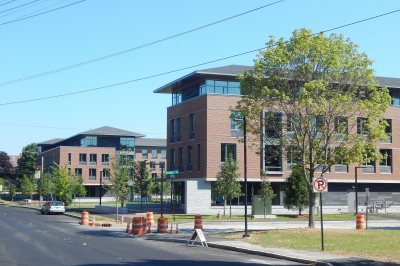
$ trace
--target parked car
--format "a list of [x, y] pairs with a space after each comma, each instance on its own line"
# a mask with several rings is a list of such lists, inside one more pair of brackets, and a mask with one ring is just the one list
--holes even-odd
[[41, 213], [42, 214], [50, 214], [52, 213], [63, 214], [65, 211], [64, 203], [61, 201], [48, 201], [50, 202], [46, 202], [43, 206], [42, 204]]

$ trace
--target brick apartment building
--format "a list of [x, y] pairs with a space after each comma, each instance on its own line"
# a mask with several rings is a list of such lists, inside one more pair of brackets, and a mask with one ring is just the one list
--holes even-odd
[[[200, 70], [179, 78], [155, 90], [154, 93], [166, 93], [171, 94], [172, 98], [171, 106], [167, 109], [167, 170], [180, 170], [175, 179], [175, 191], [178, 191], [181, 205], [186, 213], [221, 213], [222, 198], [214, 192], [216, 177], [220, 169], [221, 163], [225, 161], [228, 152], [232, 152], [238, 164], [241, 181], [244, 175], [244, 143], [238, 141], [242, 134], [235, 121], [231, 121], [231, 111], [241, 98], [240, 84], [236, 78], [238, 74], [253, 69], [249, 66], [231, 65], [223, 67]], [[392, 104], [385, 116], [390, 125], [389, 129], [392, 136], [389, 142], [379, 143], [379, 148], [382, 152], [387, 154], [387, 158], [381, 162], [372, 162], [367, 169], [358, 169], [358, 195], [360, 204], [363, 204], [365, 188], [369, 187], [371, 200], [387, 201], [396, 205], [400, 205], [400, 122], [400, 78], [393, 78], [377, 77], [380, 86], [387, 86], [393, 98]], [[251, 206], [252, 195], [259, 189], [262, 172], [266, 173], [271, 183], [276, 196], [273, 200], [273, 209], [275, 213], [288, 211], [283, 208], [283, 195], [282, 188], [286, 179], [291, 174], [290, 163], [282, 156], [271, 162], [265, 162], [248, 143], [247, 149], [248, 201]], [[329, 191], [324, 196], [324, 205], [338, 211], [354, 203], [354, 196], [355, 170], [354, 165], [335, 165], [326, 176], [329, 181]], [[232, 202], [234, 206], [232, 210], [243, 214], [244, 196], [242, 196]], [[242, 191], [244, 195], [244, 185]]]
[[[83, 132], [65, 139], [54, 139], [38, 143], [38, 153], [37, 158], [38, 168], [42, 168], [45, 173], [55, 163], [66, 167], [71, 171], [82, 176], [84, 185], [87, 190], [87, 197], [100, 197], [100, 174], [104, 183], [109, 179], [110, 159], [115, 158], [117, 154], [120, 150], [128, 150], [133, 159], [138, 162], [146, 160], [149, 164], [149, 169], [152, 176], [155, 177], [160, 175], [160, 164], [165, 164], [166, 158], [166, 139], [144, 138], [144, 135], [137, 133], [107, 126]], [[106, 191], [102, 189], [102, 197]]]

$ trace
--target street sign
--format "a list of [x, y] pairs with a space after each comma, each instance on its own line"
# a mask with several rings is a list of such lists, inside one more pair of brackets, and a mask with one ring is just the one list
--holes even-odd
[[174, 170], [172, 171], [167, 171], [166, 174], [169, 175], [178, 174], [179, 172], [179, 170]]
[[40, 179], [41, 175], [41, 171], [35, 171], [34, 178], [36, 179]]
[[187, 241], [187, 246], [189, 245], [190, 241], [192, 241], [191, 243], [192, 247], [194, 243], [198, 238], [203, 247], [208, 247], [208, 245], [205, 237], [202, 230], [200, 229], [195, 229], [195, 230], [192, 235], [188, 242]]
[[320, 177], [318, 178], [314, 178], [313, 183], [313, 191], [316, 192], [327, 192], [328, 190], [328, 183], [327, 179]]

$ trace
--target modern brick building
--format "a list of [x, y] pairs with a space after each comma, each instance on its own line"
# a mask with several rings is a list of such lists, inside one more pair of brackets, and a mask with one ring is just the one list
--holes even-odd
[[[167, 111], [167, 136], [168, 170], [179, 170], [179, 174], [175, 175], [175, 185], [181, 200], [181, 205], [186, 213], [221, 213], [222, 198], [214, 192], [216, 176], [228, 153], [233, 153], [238, 165], [241, 181], [244, 175], [244, 143], [238, 141], [242, 133], [235, 122], [231, 118], [232, 111], [241, 96], [240, 84], [236, 78], [238, 74], [253, 69], [249, 66], [232, 65], [223, 67], [200, 70], [179, 78], [155, 90], [154, 93], [166, 93], [171, 94], [171, 105]], [[387, 86], [393, 98], [392, 104], [385, 116], [390, 125], [388, 129], [392, 135], [390, 140], [378, 144], [381, 152], [387, 154], [387, 158], [381, 162], [372, 162], [367, 169], [358, 169], [358, 187], [359, 203], [363, 202], [365, 198], [364, 192], [366, 187], [370, 188], [370, 200], [383, 201], [396, 205], [400, 204], [400, 78], [393, 78], [377, 77], [380, 86]], [[252, 196], [259, 187], [261, 179], [261, 173], [266, 173], [277, 196], [273, 199], [273, 209], [275, 213], [288, 211], [283, 208], [283, 196], [282, 187], [286, 179], [291, 173], [290, 167], [292, 163], [281, 156], [275, 160], [266, 161], [256, 153], [250, 142], [247, 149], [248, 201], [251, 206]], [[354, 199], [355, 167], [351, 165], [335, 165], [326, 176], [329, 180], [329, 192], [324, 195], [324, 206], [331, 207], [333, 211], [342, 211], [350, 206]], [[244, 195], [232, 202], [234, 211], [243, 213]]]
[[[144, 138], [144, 135], [137, 133], [107, 126], [83, 132], [65, 139], [54, 139], [38, 143], [38, 168], [42, 168], [45, 173], [55, 163], [64, 166], [83, 177], [83, 182], [87, 190], [87, 197], [100, 197], [100, 174], [104, 183], [109, 179], [110, 159], [115, 158], [117, 154], [120, 150], [128, 150], [133, 160], [138, 162], [146, 160], [149, 162], [150, 172], [153, 177], [160, 175], [160, 163], [165, 165], [166, 157], [166, 140], [162, 139]], [[102, 193], [106, 192], [103, 188]]]

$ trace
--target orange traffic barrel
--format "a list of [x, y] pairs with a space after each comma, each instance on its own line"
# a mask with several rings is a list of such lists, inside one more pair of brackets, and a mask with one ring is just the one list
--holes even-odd
[[129, 220], [127, 223], [126, 231], [125, 232], [129, 234], [131, 233], [131, 223]]
[[148, 226], [150, 223], [150, 226], [154, 225], [154, 221], [153, 212], [147, 212], [146, 216], [147, 224]]
[[132, 220], [132, 229], [131, 233], [135, 234], [133, 235], [138, 235], [143, 234], [142, 223], [142, 217], [134, 217]]
[[203, 229], [202, 222], [202, 215], [195, 215], [194, 225], [194, 229]]
[[364, 214], [356, 214], [356, 229], [365, 229], [364, 220]]
[[163, 216], [161, 216], [158, 220], [158, 225], [157, 232], [160, 233], [168, 233], [168, 219]]
[[83, 225], [89, 225], [89, 213], [87, 211], [83, 211], [81, 214], [81, 220], [80, 224]]

